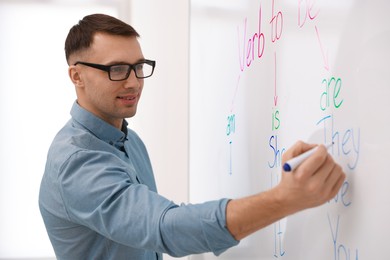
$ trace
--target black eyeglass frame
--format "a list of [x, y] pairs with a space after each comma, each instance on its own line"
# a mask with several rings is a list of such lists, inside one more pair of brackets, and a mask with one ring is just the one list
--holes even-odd
[[[132, 69], [135, 73], [136, 78], [141, 79], [147, 78], [152, 76], [155, 68], [156, 62], [157, 61], [149, 60], [146, 59], [141, 61], [134, 64], [130, 64], [124, 63], [119, 64], [105, 65], [86, 62], [78, 61], [74, 64], [75, 66], [79, 64], [87, 66], [107, 72], [110, 80], [113, 81], [122, 81], [128, 79], [129, 75], [130, 76]], [[117, 80], [118, 79], [112, 79], [111, 76], [111, 68], [115, 66], [122, 66], [125, 65], [129, 66], [125, 78]], [[142, 77], [137, 75], [136, 67], [142, 64], [147, 64], [153, 67], [151, 72], [150, 75], [146, 76], [142, 76]]]

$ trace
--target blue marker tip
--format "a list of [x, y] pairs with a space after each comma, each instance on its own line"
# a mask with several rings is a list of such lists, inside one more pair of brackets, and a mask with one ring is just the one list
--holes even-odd
[[291, 168], [289, 164], [285, 163], [283, 166], [284, 171], [288, 171], [287, 172], [291, 171]]

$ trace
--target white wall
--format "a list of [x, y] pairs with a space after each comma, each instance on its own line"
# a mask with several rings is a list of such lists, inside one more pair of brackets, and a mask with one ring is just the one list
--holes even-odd
[[38, 207], [38, 197], [39, 187], [45, 164], [47, 151], [54, 136], [69, 118], [69, 111], [75, 99], [74, 88], [67, 74], [67, 66], [63, 49], [64, 41], [69, 30], [81, 17], [94, 12], [103, 12], [113, 15], [117, 15], [116, 8], [112, 5], [99, 4], [96, 0], [83, 3], [52, 1], [8, 1], [0, 0], [0, 32], [1, 36], [0, 47], [0, 161], [0, 259], [34, 258], [41, 259], [55, 256], [48, 237]]
[[143, 94], [137, 114], [134, 118], [129, 120], [130, 127], [134, 128], [145, 142], [150, 154], [156, 177], [159, 193], [178, 203], [188, 202], [188, 68], [189, 0], [167, 0], [163, 1], [149, 0], [132, 0], [130, 10], [130, 22], [141, 35], [141, 44], [145, 57], [149, 59], [155, 59], [157, 63], [155, 73], [151, 78], [146, 79]]
[[[155, 172], [159, 192], [177, 203], [188, 202], [188, 38], [189, 0], [173, 0], [161, 1], [139, 0], [108, 1], [92, 0], [81, 3], [74, 1], [14, 1], [0, 0], [0, 10], [1, 18], [0, 31], [6, 40], [0, 42], [0, 69], [0, 119], [2, 126], [0, 130], [0, 206], [1, 210], [0, 223], [0, 259], [15, 257], [53, 257], [54, 254], [42, 222], [38, 207], [38, 192], [48, 147], [53, 137], [60, 127], [68, 120], [70, 107], [75, 97], [73, 88], [67, 76], [65, 57], [62, 51], [65, 37], [70, 27], [85, 15], [94, 12], [110, 13], [132, 23], [142, 36], [141, 43], [146, 57], [157, 60], [157, 68], [154, 76], [145, 81], [145, 88], [137, 117], [129, 120], [130, 126], [138, 132], [147, 145]], [[115, 5], [120, 5], [119, 11], [113, 9]], [[164, 259], [172, 259], [166, 255]]]
[[[155, 73], [152, 78], [145, 79], [145, 86], [137, 114], [133, 119], [129, 120], [130, 127], [136, 130], [144, 141], [149, 151], [155, 174], [158, 189], [160, 194], [177, 203], [188, 202], [188, 175], [188, 143], [189, 137], [188, 118], [189, 98], [188, 100], [189, 84], [189, 0], [131, 0], [129, 22], [142, 35], [140, 40], [144, 55], [149, 59], [155, 59], [157, 63]], [[165, 254], [164, 259], [174, 259]]]

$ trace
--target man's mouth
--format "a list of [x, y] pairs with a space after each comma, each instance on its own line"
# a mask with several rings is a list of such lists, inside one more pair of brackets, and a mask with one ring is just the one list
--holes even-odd
[[127, 100], [133, 100], [137, 97], [136, 96], [132, 96], [120, 97], [121, 96], [117, 97], [120, 99]]

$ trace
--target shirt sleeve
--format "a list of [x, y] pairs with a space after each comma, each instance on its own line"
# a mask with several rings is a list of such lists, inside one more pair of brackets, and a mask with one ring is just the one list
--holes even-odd
[[193, 204], [184, 205], [168, 210], [164, 215], [161, 223], [163, 240], [167, 247], [169, 254], [178, 257], [196, 253], [212, 252], [216, 255], [219, 255], [229, 248], [240, 243], [234, 239], [226, 227], [226, 206], [229, 199], [220, 199], [222, 200], [211, 201], [201, 204]]
[[228, 200], [224, 199], [195, 205], [177, 205], [149, 189], [146, 185], [138, 183], [134, 168], [124, 163], [120, 159], [108, 152], [78, 151], [61, 167], [58, 178], [61, 196], [64, 202], [69, 220], [75, 223], [85, 226], [109, 239], [121, 244], [136, 248], [166, 253], [175, 256], [182, 256], [190, 254], [206, 252], [213, 252], [218, 255], [230, 247], [239, 243], [230, 234], [226, 228], [225, 210]]

